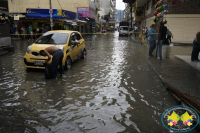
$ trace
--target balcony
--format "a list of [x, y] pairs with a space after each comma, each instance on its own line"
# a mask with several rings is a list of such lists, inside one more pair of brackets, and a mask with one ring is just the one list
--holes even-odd
[[111, 6], [110, 10], [111, 15], [114, 11], [112, 7]]
[[98, 2], [96, 2], [96, 8], [99, 12], [100, 10], [100, 3]]
[[112, 0], [110, 0], [110, 3], [111, 7], [114, 7], [114, 4]]

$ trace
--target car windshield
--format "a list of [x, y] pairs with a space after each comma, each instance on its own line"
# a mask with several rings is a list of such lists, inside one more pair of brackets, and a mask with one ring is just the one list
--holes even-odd
[[58, 44], [56, 45], [62, 44], [66, 44], [66, 43], [68, 39], [69, 34], [67, 33], [46, 33], [44, 34], [34, 43], [39, 44]]
[[120, 27], [120, 30], [128, 30], [128, 27]]

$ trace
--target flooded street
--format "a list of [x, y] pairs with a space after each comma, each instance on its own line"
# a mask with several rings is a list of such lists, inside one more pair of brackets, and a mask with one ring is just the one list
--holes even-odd
[[[63, 77], [57, 76], [56, 80], [46, 80], [44, 76], [44, 70], [31, 70], [25, 68], [23, 61], [23, 57], [27, 48], [31, 42], [21, 40], [12, 42], [16, 52], [11, 52], [0, 57], [0, 108], [1, 114], [0, 131], [8, 133], [19, 133], [23, 132], [28, 133], [32, 132], [49, 133], [77, 133], [81, 132], [94, 133], [115, 133], [119, 132], [142, 133], [171, 133], [162, 124], [161, 119], [162, 113], [168, 108], [177, 105], [171, 94], [167, 91], [146, 59], [149, 51], [139, 44], [134, 42], [130, 37], [118, 37], [118, 31], [114, 34], [90, 35], [84, 36], [87, 51], [87, 55], [86, 59], [82, 59], [75, 62], [70, 70], [66, 71]], [[191, 133], [196, 132], [194, 129]]]

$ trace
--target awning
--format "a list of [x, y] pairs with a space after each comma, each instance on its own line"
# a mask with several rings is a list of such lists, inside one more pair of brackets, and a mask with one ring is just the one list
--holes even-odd
[[95, 19], [89, 18], [85, 18], [85, 21], [90, 22], [95, 22]]
[[[20, 19], [20, 21], [24, 22], [22, 21], [27, 22], [37, 22], [50, 23], [50, 20], [48, 19], [40, 19], [42, 18], [38, 19], [37, 18], [29, 19], [22, 19], [24, 18]], [[63, 21], [59, 19], [54, 19], [53, 22], [56, 23], [63, 23]]]
[[99, 20], [100, 22], [105, 23], [106, 23], [106, 20], [100, 19]]
[[75, 26], [78, 24], [76, 22], [72, 22], [72, 25]]
[[78, 25], [84, 25], [88, 23], [85, 21], [81, 22], [77, 22]]

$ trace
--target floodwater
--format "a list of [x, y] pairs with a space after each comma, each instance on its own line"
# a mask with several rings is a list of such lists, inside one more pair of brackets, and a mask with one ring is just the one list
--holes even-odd
[[[177, 105], [171, 94], [169, 94], [147, 61], [146, 58], [148, 54], [146, 49], [137, 43], [134, 43], [130, 37], [118, 37], [117, 31], [115, 34], [84, 36], [87, 50], [87, 55], [86, 59], [79, 60], [75, 62], [70, 70], [66, 71], [63, 77], [58, 76], [56, 80], [45, 80], [43, 70], [27, 70], [24, 66], [23, 61], [23, 57], [26, 51], [27, 46], [32, 42], [24, 41], [12, 41], [15, 48], [15, 52], [0, 56], [0, 132], [27, 133], [33, 132], [46, 133], [77, 133], [81, 132], [94, 133], [115, 133], [119, 132], [142, 133], [170, 133], [162, 124], [161, 117], [163, 112], [168, 108]], [[196, 132], [194, 130], [190, 132]]]

